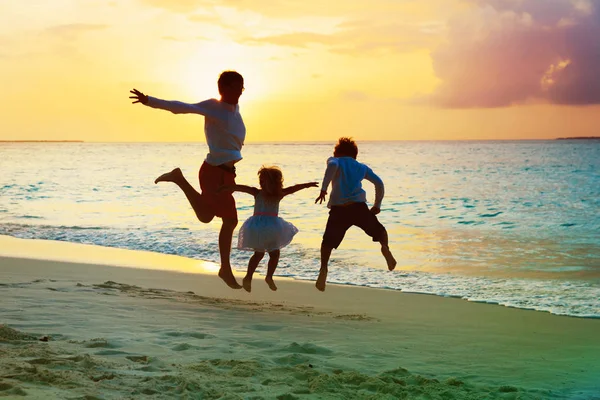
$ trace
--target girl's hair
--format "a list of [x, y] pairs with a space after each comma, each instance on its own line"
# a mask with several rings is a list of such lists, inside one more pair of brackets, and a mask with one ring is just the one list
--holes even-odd
[[274, 166], [267, 167], [262, 165], [258, 172], [259, 180], [261, 188], [265, 195], [269, 197], [282, 197], [283, 193], [283, 176], [281, 171], [278, 167]]

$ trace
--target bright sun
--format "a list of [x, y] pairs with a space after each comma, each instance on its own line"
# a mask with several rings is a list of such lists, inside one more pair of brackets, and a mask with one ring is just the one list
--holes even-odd
[[181, 72], [178, 81], [182, 88], [182, 93], [185, 97], [194, 99], [211, 97], [219, 98], [217, 80], [221, 72], [228, 70], [236, 70], [244, 76], [245, 90], [240, 101], [263, 99], [268, 91], [267, 80], [263, 78], [265, 73], [260, 64], [252, 54], [247, 54], [249, 49], [232, 42], [221, 42], [207, 41], [201, 43], [193, 52], [179, 62]]

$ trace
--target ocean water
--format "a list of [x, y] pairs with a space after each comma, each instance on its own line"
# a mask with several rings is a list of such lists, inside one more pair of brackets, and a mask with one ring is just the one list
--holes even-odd
[[[442, 295], [579, 317], [600, 317], [600, 141], [561, 141], [359, 142], [359, 160], [368, 164], [385, 182], [386, 192], [379, 218], [389, 231], [390, 247], [398, 261], [397, 270], [388, 272], [377, 244], [357, 228], [351, 228], [339, 249], [333, 251], [328, 282]], [[209, 224], [199, 224], [180, 189], [169, 183], [153, 184], [156, 177], [178, 165], [193, 185], [198, 188], [197, 171], [208, 149], [204, 143], [103, 144], [99, 143], [0, 143], [0, 234], [23, 238], [48, 239], [165, 253], [218, 262], [218, 218]], [[277, 275], [314, 281], [319, 271], [319, 247], [327, 216], [327, 207], [313, 203], [320, 189], [310, 188], [283, 199], [279, 214], [301, 230], [291, 245], [283, 249]], [[258, 186], [256, 173], [261, 165], [279, 165], [288, 185], [322, 179], [326, 160], [333, 152], [333, 143], [251, 144], [244, 146], [244, 159], [238, 165], [237, 183]], [[245, 194], [235, 193], [241, 223], [252, 214], [253, 198]], [[244, 271], [251, 253], [233, 249], [231, 258], [235, 269]], [[370, 202], [375, 197], [371, 183], [363, 182]], [[266, 259], [257, 271], [265, 272]]]

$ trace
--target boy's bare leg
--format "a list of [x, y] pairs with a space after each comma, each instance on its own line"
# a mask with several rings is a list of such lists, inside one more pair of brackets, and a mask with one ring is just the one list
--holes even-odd
[[218, 275], [228, 286], [234, 289], [238, 289], [243, 288], [237, 282], [233, 274], [230, 262], [230, 256], [233, 232], [238, 222], [237, 218], [233, 219], [229, 218], [223, 218], [223, 223], [219, 235], [219, 246], [221, 265]]
[[196, 191], [183, 175], [180, 168], [176, 168], [160, 176], [155, 180], [155, 184], [162, 182], [172, 182], [179, 186], [186, 196], [196, 215], [199, 220], [204, 223], [208, 223], [214, 218], [214, 214], [206, 204], [201, 194]]
[[275, 271], [277, 267], [280, 256], [280, 250], [277, 250], [269, 252], [269, 257], [267, 274], [265, 280], [265, 281], [271, 290], [276, 291], [277, 287], [273, 280], [273, 276]]
[[322, 244], [321, 247], [321, 263], [320, 272], [316, 282], [316, 288], [320, 291], [325, 291], [327, 277], [328, 271], [328, 262], [330, 258], [331, 253], [333, 249], [329, 247], [327, 247]]
[[388, 244], [388, 238], [387, 231], [384, 231], [384, 233], [381, 238], [380, 242], [381, 246], [381, 252], [385, 259], [389, 270], [392, 271], [396, 267], [397, 263], [390, 250]]
[[243, 287], [247, 292], [251, 292], [251, 284], [253, 275], [264, 255], [264, 252], [255, 252], [251, 258], [250, 258], [247, 270], [247, 274], [243, 279]]

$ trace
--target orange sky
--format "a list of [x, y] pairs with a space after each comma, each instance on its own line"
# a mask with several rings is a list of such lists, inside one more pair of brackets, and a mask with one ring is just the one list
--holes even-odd
[[2, 110], [1, 140], [169, 141], [203, 141], [202, 117], [191, 115], [181, 116], [129, 103], [128, 90], [134, 87], [159, 98], [195, 102], [217, 96], [216, 79], [221, 71], [233, 68], [244, 75], [246, 89], [239, 103], [248, 129], [247, 141], [295, 141], [334, 140], [342, 134], [361, 140], [523, 139], [600, 135], [600, 86], [594, 72], [600, 69], [600, 53], [592, 38], [600, 36], [600, 11], [588, 0], [547, 0], [541, 8], [539, 0], [387, 0], [328, 2], [314, 0], [275, 2], [268, 0], [130, 0], [108, 1], [49, 0], [32, 2], [0, 1], [0, 106]]

